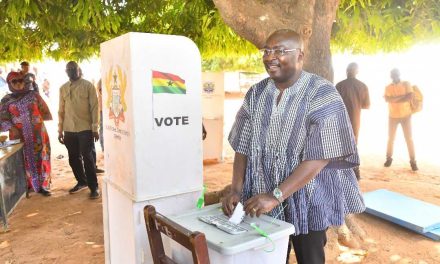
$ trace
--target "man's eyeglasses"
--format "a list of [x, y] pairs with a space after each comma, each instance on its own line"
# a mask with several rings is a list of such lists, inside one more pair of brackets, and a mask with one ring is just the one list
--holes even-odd
[[11, 80], [12, 85], [13, 84], [22, 83], [24, 82], [24, 79], [15, 79]]
[[297, 50], [301, 50], [300, 48], [290, 49], [274, 49], [262, 48], [264, 49], [260, 49], [260, 51], [263, 57], [269, 56], [270, 54], [274, 54], [275, 57], [278, 58], [285, 55], [290, 52], [296, 51]]

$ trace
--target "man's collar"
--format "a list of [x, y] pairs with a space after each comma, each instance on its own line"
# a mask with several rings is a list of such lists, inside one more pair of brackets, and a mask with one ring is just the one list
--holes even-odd
[[73, 81], [69, 79], [70, 84], [72, 84], [82, 79], [80, 78], [82, 77], [78, 78], [78, 79]]

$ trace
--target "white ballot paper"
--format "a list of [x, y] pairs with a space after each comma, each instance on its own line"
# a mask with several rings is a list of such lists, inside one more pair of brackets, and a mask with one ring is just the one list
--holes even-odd
[[230, 222], [237, 225], [241, 223], [244, 218], [245, 214], [245, 212], [243, 209], [243, 205], [239, 202], [236, 206], [232, 215], [229, 219]]

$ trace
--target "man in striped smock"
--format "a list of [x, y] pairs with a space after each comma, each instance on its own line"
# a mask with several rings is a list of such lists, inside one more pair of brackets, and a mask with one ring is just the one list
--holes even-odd
[[329, 226], [342, 225], [346, 214], [363, 212], [365, 208], [355, 175], [352, 168], [359, 166], [359, 159], [349, 118], [340, 95], [331, 83], [320, 77], [302, 70], [304, 56], [302, 40], [298, 34], [290, 30], [279, 30], [271, 34], [262, 50], [264, 65], [270, 77], [256, 84], [248, 91], [229, 136], [229, 141], [235, 152], [233, 175], [231, 191], [223, 201], [223, 211], [230, 216], [239, 200], [244, 202], [246, 213], [253, 217], [268, 214], [295, 225], [296, 232], [291, 238], [298, 263], [325, 263], [324, 247], [326, 243], [326, 231]]

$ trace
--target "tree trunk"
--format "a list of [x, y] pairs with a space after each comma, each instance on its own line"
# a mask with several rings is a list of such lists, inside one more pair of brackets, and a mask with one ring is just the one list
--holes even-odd
[[223, 19], [237, 34], [248, 40], [259, 48], [263, 47], [266, 39], [273, 31], [286, 28], [294, 30], [301, 35], [304, 40], [304, 46], [305, 58], [304, 69], [308, 71], [319, 75], [331, 81], [333, 80], [333, 73], [331, 61], [330, 43], [331, 29], [336, 13], [339, 4], [339, 0], [249, 0], [245, 1], [241, 0], [213, 0]]

